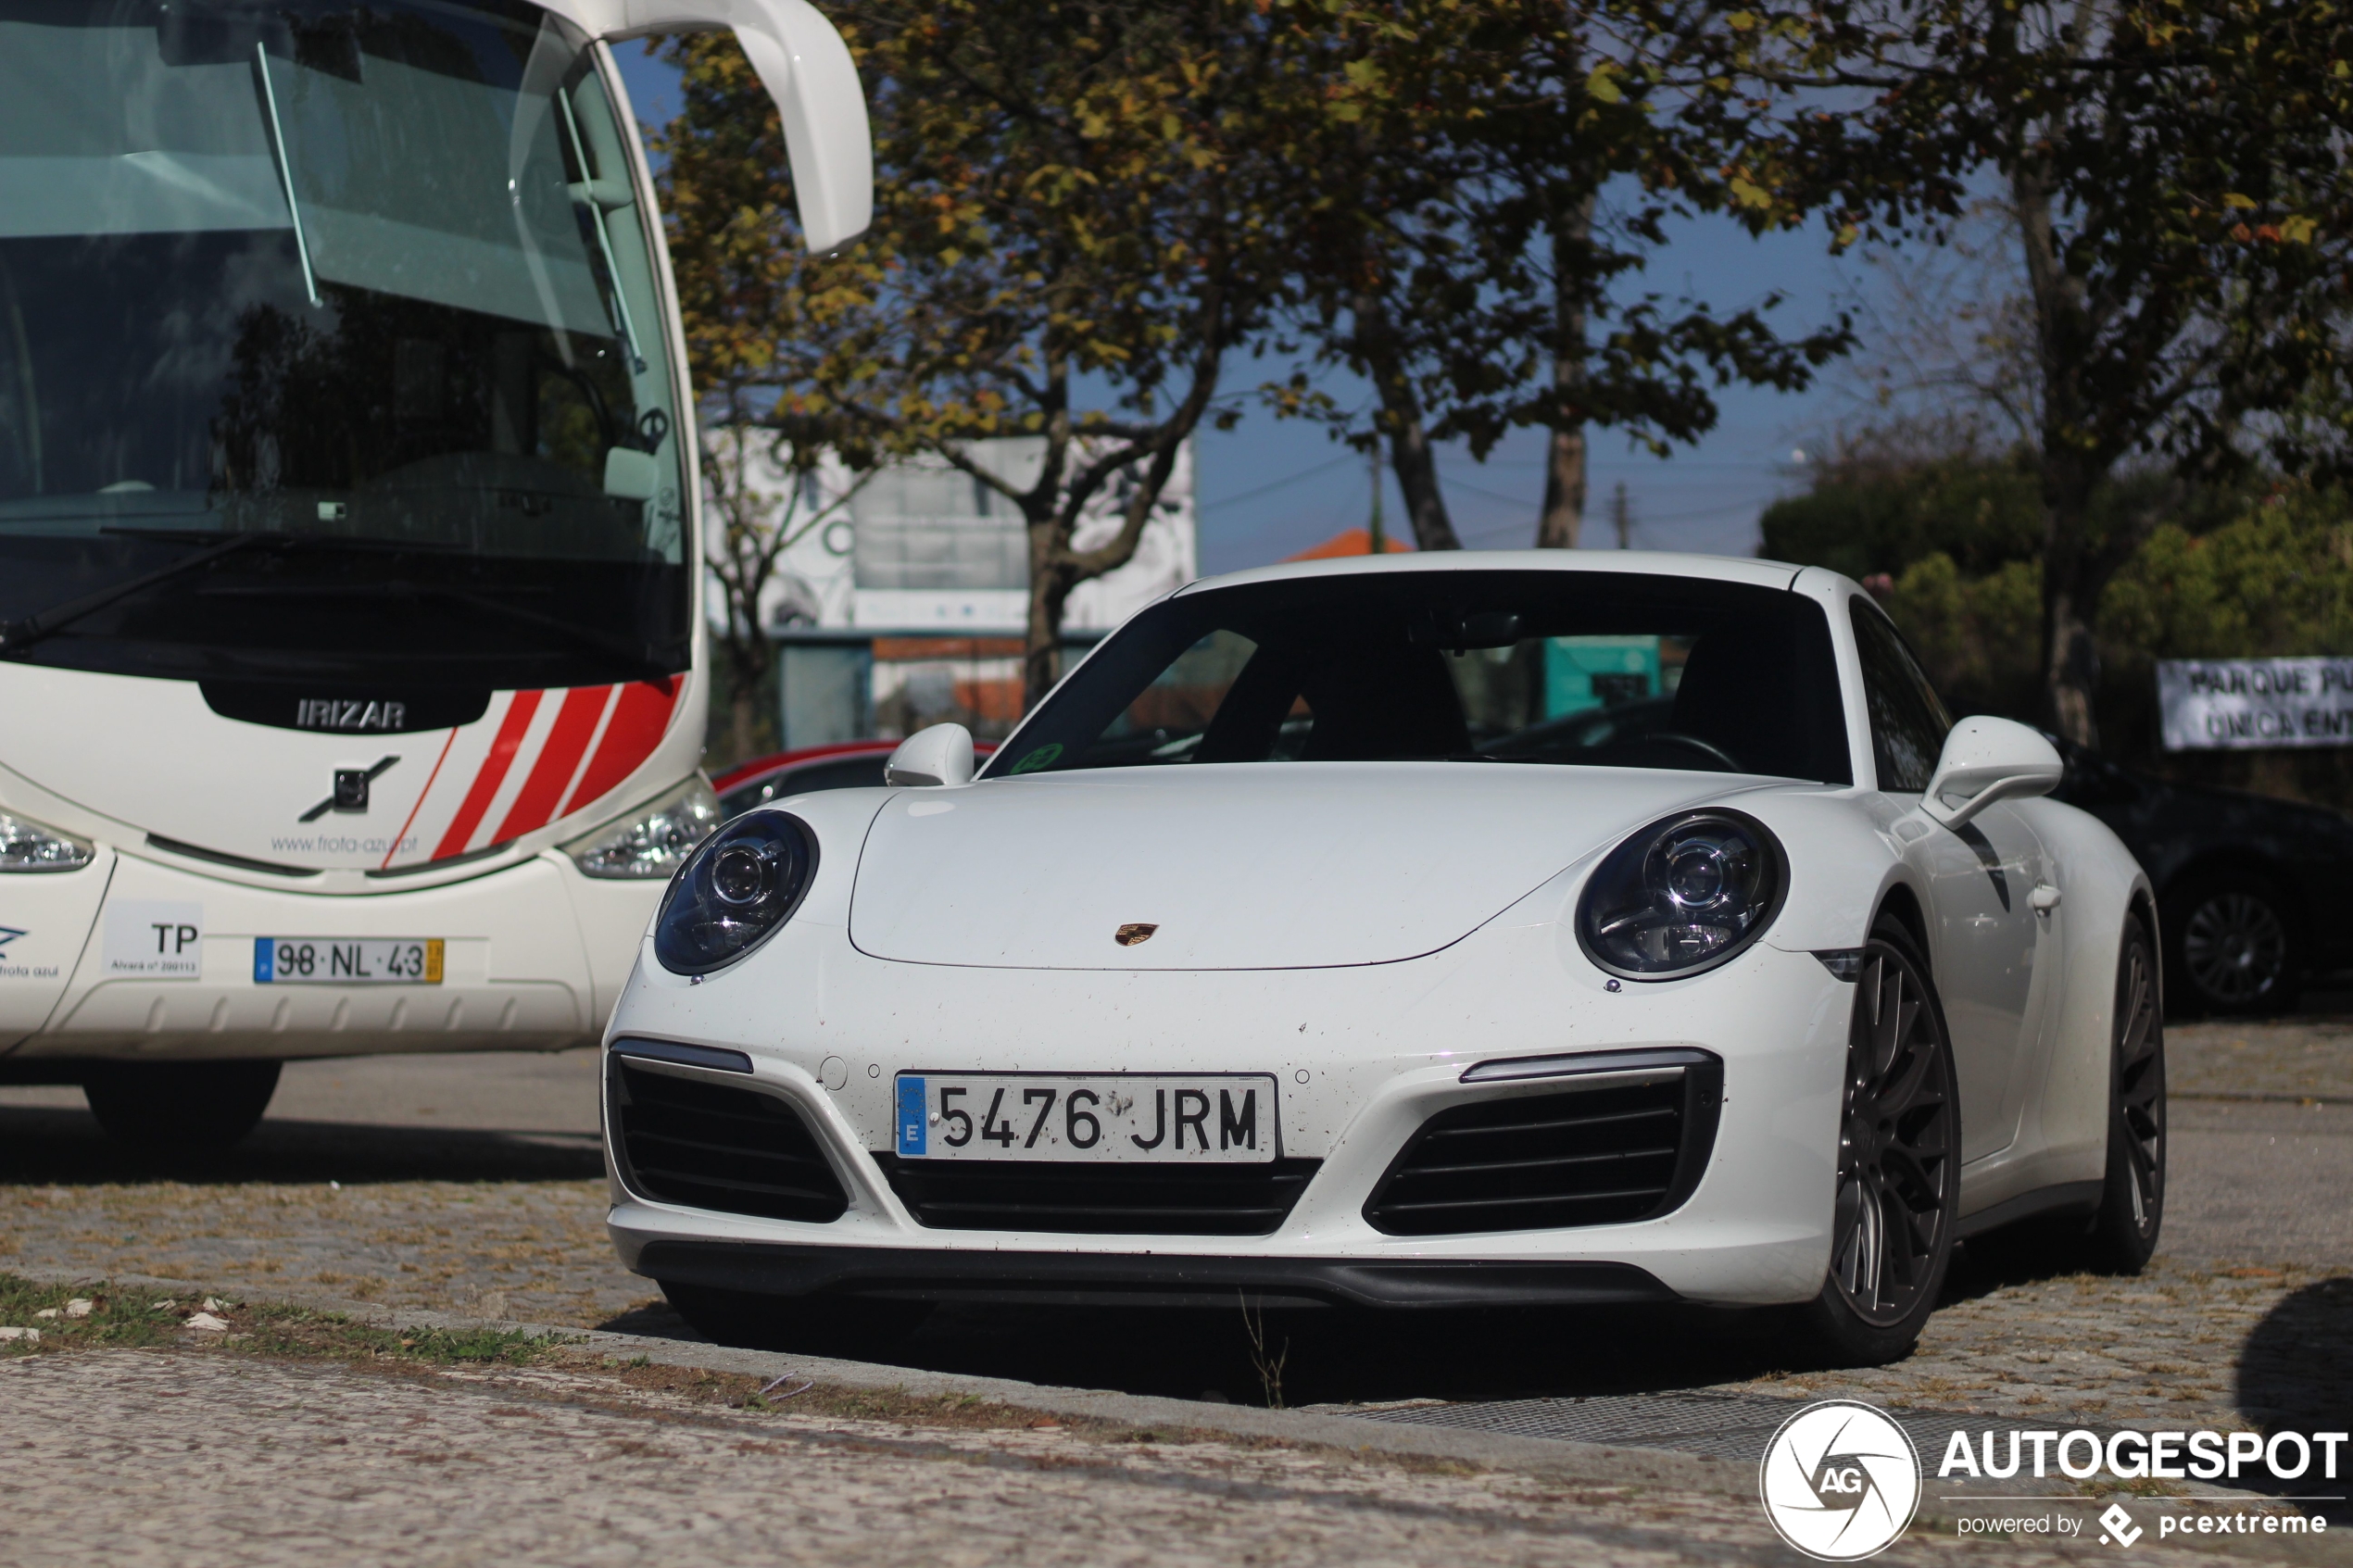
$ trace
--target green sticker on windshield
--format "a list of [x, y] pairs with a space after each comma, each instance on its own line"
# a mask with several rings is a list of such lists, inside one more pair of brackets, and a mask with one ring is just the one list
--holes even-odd
[[1050, 743], [1028, 753], [1012, 769], [1012, 773], [1016, 775], [1047, 768], [1059, 759], [1064, 748], [1061, 743]]

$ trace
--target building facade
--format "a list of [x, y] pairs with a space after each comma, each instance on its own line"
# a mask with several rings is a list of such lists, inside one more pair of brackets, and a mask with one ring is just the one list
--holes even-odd
[[[786, 749], [870, 736], [897, 738], [937, 721], [963, 721], [981, 739], [1002, 738], [1022, 715], [1021, 663], [1028, 601], [1028, 539], [1021, 515], [1004, 495], [939, 458], [896, 462], [862, 477], [829, 460], [789, 502], [795, 533], [761, 606], [763, 624], [780, 645], [781, 741]], [[1129, 563], [1072, 592], [1063, 625], [1066, 660], [1141, 608], [1191, 580], [1197, 571], [1193, 448], [1187, 443]], [[1043, 438], [1007, 438], [974, 444], [973, 459], [1017, 489], [1034, 484], [1045, 458]], [[1104, 487], [1083, 515], [1074, 543], [1083, 550], [1115, 536], [1131, 482], [1122, 478]], [[753, 493], [783, 495], [788, 483], [755, 447], [743, 476]]]

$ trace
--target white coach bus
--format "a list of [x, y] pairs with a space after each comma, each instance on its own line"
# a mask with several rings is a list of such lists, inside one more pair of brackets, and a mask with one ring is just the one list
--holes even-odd
[[596, 1039], [672, 866], [716, 820], [698, 766], [705, 697], [696, 477], [684, 341], [646, 162], [608, 44], [633, 35], [731, 25], [783, 112], [798, 204], [812, 248], [838, 246], [867, 226], [872, 171], [865, 110], [849, 55], [829, 22], [799, 0], [0, 0], [0, 1083], [80, 1083], [110, 1134], [150, 1143], [220, 1143], [251, 1129], [288, 1059], [382, 1052], [561, 1047]]

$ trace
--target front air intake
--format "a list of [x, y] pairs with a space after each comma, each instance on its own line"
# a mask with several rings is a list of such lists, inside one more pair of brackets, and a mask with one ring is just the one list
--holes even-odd
[[1656, 1072], [1641, 1083], [1616, 1082], [1456, 1106], [1428, 1118], [1402, 1151], [1363, 1210], [1369, 1224], [1387, 1235], [1421, 1236], [1567, 1228], [1654, 1219], [1679, 1207], [1696, 1186], [1712, 1149], [1721, 1097], [1722, 1065], [1710, 1057]]
[[776, 1219], [826, 1223], [838, 1218], [848, 1207], [848, 1196], [799, 1112], [776, 1095], [649, 1069], [615, 1055], [610, 1057], [609, 1108], [613, 1143], [625, 1185], [647, 1198], [695, 1208]]
[[1258, 1236], [1273, 1233], [1288, 1215], [1321, 1162], [1312, 1159], [1285, 1159], [1252, 1164], [1148, 1165], [901, 1159], [890, 1153], [875, 1155], [899, 1197], [920, 1224], [929, 1228], [1139, 1235]]

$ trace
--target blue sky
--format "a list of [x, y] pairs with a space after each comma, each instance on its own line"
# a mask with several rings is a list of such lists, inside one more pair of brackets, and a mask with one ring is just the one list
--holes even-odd
[[[1808, 391], [1791, 395], [1737, 386], [1718, 390], [1720, 421], [1705, 438], [1664, 461], [1634, 449], [1615, 432], [1594, 430], [1585, 542], [1595, 548], [1616, 544], [1608, 519], [1614, 489], [1625, 485], [1635, 546], [1754, 554], [1758, 514], [1773, 498], [1803, 487], [1793, 456], [1834, 424], [1844, 405], [1835, 367]], [[1205, 433], [1198, 438], [1201, 567], [1207, 572], [1273, 561], [1366, 521], [1371, 501], [1369, 465], [1312, 426], [1252, 410], [1233, 433]], [[1778, 292], [1786, 298], [1771, 319], [1789, 335], [1826, 322], [1867, 283], [1866, 270], [1831, 259], [1818, 229], [1754, 240], [1729, 220], [1704, 220], [1677, 224], [1629, 289], [1704, 299], [1720, 314], [1737, 313]], [[1457, 531], [1470, 548], [1515, 548], [1530, 545], [1542, 488], [1541, 435], [1529, 431], [1506, 441], [1479, 464], [1459, 450], [1441, 455], [1441, 471]], [[658, 123], [676, 111], [675, 75], [633, 43], [614, 50], [640, 120]], [[1403, 508], [1393, 479], [1388, 479], [1385, 512], [1392, 528], [1402, 528]]]

